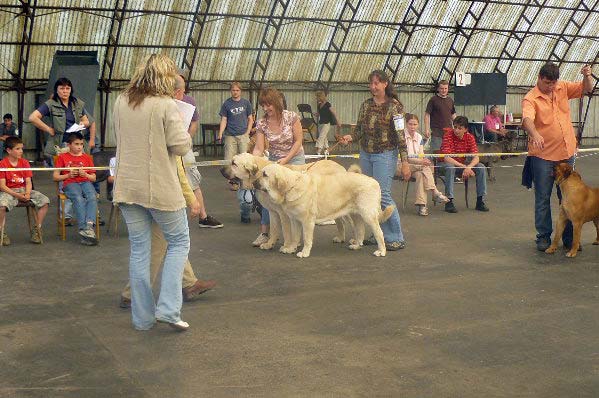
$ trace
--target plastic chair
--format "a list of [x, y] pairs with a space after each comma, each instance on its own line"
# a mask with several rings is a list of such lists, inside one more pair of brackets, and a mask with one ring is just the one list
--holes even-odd
[[297, 106], [299, 111], [301, 115], [301, 119], [300, 121], [303, 131], [304, 129], [304, 134], [307, 133], [309, 134], [313, 142], [315, 142], [313, 133], [316, 134], [318, 129], [316, 121], [312, 112], [311, 106], [308, 104], [298, 104]]

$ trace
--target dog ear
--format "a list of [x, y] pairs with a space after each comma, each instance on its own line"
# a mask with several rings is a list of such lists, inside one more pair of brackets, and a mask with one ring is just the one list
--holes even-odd
[[254, 176], [257, 174], [258, 170], [258, 166], [256, 164], [252, 164], [248, 167], [249, 166], [245, 166], [245, 168], [249, 174], [249, 175]]

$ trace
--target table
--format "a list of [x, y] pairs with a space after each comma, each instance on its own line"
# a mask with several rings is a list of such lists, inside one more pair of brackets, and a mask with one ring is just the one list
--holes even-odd
[[[220, 124], [201, 123], [202, 141], [202, 151], [204, 156], [206, 156], [208, 147], [212, 148], [214, 156], [216, 155], [218, 147], [223, 147], [223, 142], [217, 142], [218, 133], [220, 128]], [[210, 135], [211, 139], [207, 144], [206, 136]]]

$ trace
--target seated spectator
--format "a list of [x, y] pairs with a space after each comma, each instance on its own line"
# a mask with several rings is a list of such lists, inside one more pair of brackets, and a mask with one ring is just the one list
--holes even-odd
[[[33, 243], [41, 243], [41, 230], [43, 221], [47, 213], [49, 201], [48, 197], [39, 192], [32, 189], [32, 171], [2, 171], [0, 174], [0, 225], [4, 225], [6, 214], [20, 202], [26, 202], [31, 201], [37, 209], [38, 215], [37, 223], [32, 228], [30, 241]], [[0, 169], [23, 168], [30, 168], [29, 162], [22, 158], [23, 152], [23, 144], [21, 139], [17, 137], [11, 136], [5, 140], [7, 155], [0, 163]], [[3, 245], [10, 245], [10, 240], [4, 231]]]
[[[449, 213], [456, 213], [458, 212], [453, 202], [454, 194], [454, 181], [457, 167], [463, 169], [462, 178], [465, 179], [475, 176], [477, 196], [476, 210], [485, 212], [489, 210], [483, 200], [486, 193], [486, 169], [479, 161], [479, 156], [474, 156], [470, 157], [458, 156], [453, 157], [444, 156], [444, 165], [446, 169], [445, 178], [445, 193], [449, 200], [445, 205], [445, 211]], [[441, 153], [446, 154], [472, 153], [479, 153], [474, 136], [468, 132], [468, 119], [462, 115], [454, 119], [454, 129], [446, 129], [443, 139], [441, 149]]]
[[500, 111], [498, 106], [495, 105], [490, 108], [490, 113], [486, 115], [483, 120], [484, 124], [483, 128], [485, 140], [491, 142], [497, 142], [498, 137], [505, 137], [509, 132], [505, 129], [501, 119]]
[[[419, 121], [418, 117], [413, 114], [406, 114], [405, 116], [407, 127], [404, 133], [408, 151], [408, 161], [412, 174], [416, 180], [416, 192], [415, 203], [419, 216], [428, 216], [427, 201], [427, 190], [433, 194], [433, 201], [446, 203], [450, 200], [436, 188], [433, 173], [433, 165], [430, 159], [424, 157], [420, 158], [413, 157], [424, 154], [424, 149], [422, 143], [422, 135], [418, 133]], [[397, 175], [401, 173], [401, 162], [398, 165]]]
[[0, 124], [0, 160], [3, 159], [4, 153], [5, 144], [5, 140], [9, 137], [13, 136], [17, 136], [16, 126], [13, 122], [13, 118], [12, 114], [8, 113], [3, 116], [4, 122]]
[[59, 171], [55, 170], [53, 174], [54, 181], [63, 182], [63, 190], [68, 199], [72, 201], [78, 223], [79, 233], [82, 239], [80, 244], [87, 245], [96, 245], [98, 241], [94, 231], [95, 223], [97, 212], [97, 193], [92, 184], [96, 179], [95, 170], [85, 170], [85, 167], [94, 167], [93, 160], [91, 157], [83, 152], [84, 144], [84, 139], [81, 133], [78, 132], [70, 134], [67, 140], [69, 152], [59, 155], [56, 165], [57, 168], [66, 167], [74, 167], [77, 169]]

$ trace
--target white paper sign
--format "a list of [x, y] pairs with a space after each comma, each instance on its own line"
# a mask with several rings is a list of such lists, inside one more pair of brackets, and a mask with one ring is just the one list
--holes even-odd
[[179, 109], [184, 125], [187, 128], [189, 128], [193, 116], [195, 111], [196, 107], [192, 105], [182, 101], [174, 99]]
[[456, 86], [466, 86], [471, 84], [471, 75], [463, 72], [456, 72], [455, 77], [456, 81], [455, 82]]
[[86, 127], [82, 124], [73, 124], [70, 128], [66, 130], [66, 133], [71, 133], [81, 131], [86, 129]]

